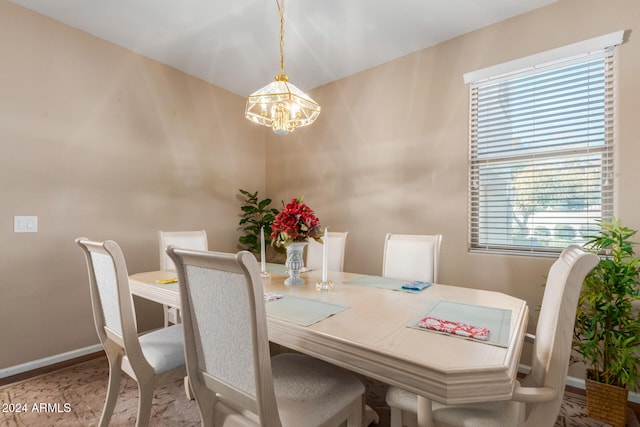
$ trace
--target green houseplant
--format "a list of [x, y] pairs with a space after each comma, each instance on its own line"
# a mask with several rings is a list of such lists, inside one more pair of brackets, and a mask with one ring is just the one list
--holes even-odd
[[259, 254], [261, 249], [260, 246], [260, 229], [264, 227], [265, 246], [268, 247], [271, 243], [271, 235], [272, 231], [271, 226], [279, 210], [271, 207], [271, 199], [267, 198], [260, 200], [258, 196], [258, 191], [252, 193], [241, 188], [239, 191], [243, 201], [241, 218], [239, 224], [245, 234], [239, 237], [239, 243], [246, 249], [255, 254]]
[[[629, 389], [635, 391], [640, 381], [640, 326], [637, 309], [633, 303], [639, 298], [638, 283], [640, 268], [640, 260], [634, 253], [634, 243], [630, 239], [638, 232], [622, 225], [619, 219], [613, 218], [610, 222], [600, 221], [601, 232], [585, 244], [586, 248], [600, 255], [602, 261], [586, 276], [577, 312], [574, 333], [573, 348], [578, 354], [577, 360], [585, 364], [587, 371], [587, 409], [591, 416], [602, 419], [612, 413], [618, 412], [609, 407], [600, 411], [595, 397], [596, 392], [589, 389], [597, 384], [602, 384], [623, 389], [622, 410], [624, 420], [606, 419], [614, 425], [623, 425], [626, 421], [626, 402]], [[612, 390], [603, 393], [607, 405], [613, 404]]]

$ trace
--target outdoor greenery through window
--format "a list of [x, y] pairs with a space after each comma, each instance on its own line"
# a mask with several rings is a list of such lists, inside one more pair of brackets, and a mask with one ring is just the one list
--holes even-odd
[[613, 46], [566, 61], [554, 61], [553, 65], [537, 67], [495, 79], [489, 78], [471, 85], [470, 142], [470, 232], [470, 250], [536, 254], [555, 253], [570, 244], [581, 244], [599, 232], [598, 220], [611, 218], [613, 211], [613, 75]]

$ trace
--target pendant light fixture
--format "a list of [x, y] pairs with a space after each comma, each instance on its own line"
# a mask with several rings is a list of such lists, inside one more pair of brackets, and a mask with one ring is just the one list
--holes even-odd
[[284, 61], [284, 0], [276, 0], [280, 17], [280, 71], [275, 77], [275, 81], [249, 95], [246, 106], [245, 114], [246, 118], [262, 125], [271, 127], [276, 134], [287, 134], [299, 127], [313, 123], [320, 113], [320, 105], [294, 85], [288, 82], [288, 77], [285, 72]]

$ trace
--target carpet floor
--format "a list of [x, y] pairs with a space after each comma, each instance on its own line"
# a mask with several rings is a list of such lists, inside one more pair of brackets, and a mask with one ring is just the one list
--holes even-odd
[[[16, 383], [0, 387], [0, 427], [47, 427], [51, 426], [78, 427], [96, 426], [99, 420], [106, 392], [108, 375], [108, 367], [106, 359], [102, 357]], [[196, 402], [187, 400], [181, 381], [156, 389], [152, 408], [151, 425], [161, 427], [176, 427], [199, 426], [200, 422]], [[555, 427], [600, 427], [608, 425], [588, 418], [584, 410], [585, 402], [583, 396], [567, 392]], [[124, 375], [117, 403], [110, 426], [134, 426], [138, 393], [136, 382]], [[367, 388], [367, 403], [379, 413], [380, 417], [379, 427], [388, 427], [388, 408], [384, 404], [385, 385], [363, 378]]]

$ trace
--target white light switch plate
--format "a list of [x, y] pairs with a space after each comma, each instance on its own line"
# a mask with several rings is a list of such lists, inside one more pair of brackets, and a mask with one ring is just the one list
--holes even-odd
[[29, 232], [38, 232], [38, 216], [14, 216], [14, 232], [18, 233]]

